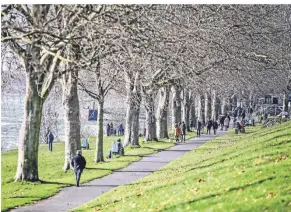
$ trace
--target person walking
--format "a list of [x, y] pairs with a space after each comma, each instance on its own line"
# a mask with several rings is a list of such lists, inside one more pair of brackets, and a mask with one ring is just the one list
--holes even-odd
[[124, 132], [123, 124], [120, 124], [118, 130], [118, 136], [124, 135], [123, 131]]
[[214, 134], [215, 136], [218, 128], [218, 122], [216, 121], [213, 122], [213, 128]]
[[197, 125], [197, 137], [200, 137], [201, 136], [201, 132], [202, 124], [200, 120], [198, 120]]
[[175, 134], [176, 142], [178, 143], [180, 139], [181, 132], [180, 125], [176, 123], [175, 126]]
[[73, 158], [71, 162], [71, 166], [74, 167], [74, 171], [76, 178], [76, 187], [80, 187], [79, 186], [81, 175], [83, 171], [83, 170], [86, 166], [86, 161], [84, 157], [82, 156], [82, 152], [81, 150], [77, 150], [77, 155]]
[[106, 126], [106, 130], [107, 136], [110, 136], [110, 127], [109, 122]]
[[110, 135], [113, 135], [113, 131], [114, 127], [113, 128], [113, 123], [111, 121], [110, 126]]
[[220, 119], [221, 130], [223, 130], [224, 123], [225, 117], [226, 116], [222, 116]]
[[207, 134], [211, 135], [210, 134], [210, 133], [212, 125], [212, 120], [208, 120], [207, 125]]
[[49, 146], [49, 151], [52, 151], [52, 148], [54, 137], [51, 131], [49, 130], [47, 134], [47, 138]]
[[229, 118], [227, 116], [224, 121], [224, 126], [226, 131], [227, 130], [229, 126]]
[[184, 144], [185, 142], [186, 138], [185, 140], [186, 132], [186, 126], [184, 122], [185, 121], [183, 121], [180, 128], [181, 128], [181, 133], [182, 141], [184, 141]]

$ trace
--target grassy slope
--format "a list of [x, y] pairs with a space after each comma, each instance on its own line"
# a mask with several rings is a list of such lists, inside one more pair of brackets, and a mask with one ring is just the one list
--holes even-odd
[[[53, 146], [53, 152], [48, 152], [48, 145], [40, 145], [39, 152], [39, 173], [42, 183], [38, 182], [34, 183], [28, 182], [14, 182], [13, 178], [16, 172], [17, 158], [17, 150], [2, 153], [2, 199], [1, 210], [6, 210], [13, 207], [25, 204], [28, 204], [41, 199], [47, 198], [57, 193], [61, 187], [74, 185], [75, 179], [72, 169], [65, 173], [62, 170], [64, 159], [64, 143], [55, 143]], [[105, 159], [105, 163], [98, 163], [100, 164], [93, 163], [95, 148], [95, 138], [91, 137], [89, 140], [91, 150], [83, 150], [83, 153], [87, 161], [87, 168], [82, 175], [81, 182], [82, 183], [110, 174], [113, 171], [125, 167], [132, 162], [140, 160], [142, 155], [145, 155], [155, 153], [159, 149], [168, 148], [176, 144], [170, 142], [157, 142], [143, 143], [141, 138], [140, 140], [141, 148], [125, 148], [125, 156], [111, 159], [109, 160]], [[104, 155], [106, 157], [111, 146], [112, 141], [117, 139], [117, 137], [108, 137], [104, 136]], [[194, 133], [190, 133], [188, 137], [194, 136]]]
[[74, 210], [76, 211], [170, 211], [291, 211], [291, 122], [263, 130], [258, 127], [252, 128], [247, 128], [247, 135], [234, 135], [233, 130], [226, 136], [218, 138], [201, 146], [197, 149], [176, 160], [152, 174], [131, 184], [118, 187], [104, 194], [100, 197]]

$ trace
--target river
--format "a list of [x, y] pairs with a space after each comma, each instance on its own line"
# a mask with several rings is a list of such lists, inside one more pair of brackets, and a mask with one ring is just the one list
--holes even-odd
[[[2, 93], [1, 110], [1, 151], [6, 151], [18, 148], [19, 132], [23, 118], [24, 106], [24, 98], [25, 96], [23, 92], [17, 92], [13, 93]], [[43, 112], [48, 115], [43, 116], [40, 137], [40, 143], [44, 142], [44, 134], [47, 127], [49, 124], [55, 136], [56, 141], [64, 141], [64, 122], [63, 115], [64, 111], [62, 105], [61, 100], [57, 101], [53, 101], [48, 98], [47, 103], [45, 103]], [[112, 122], [115, 128], [121, 123], [124, 123], [126, 111], [126, 107], [125, 98], [111, 91], [108, 95], [105, 101], [104, 108], [104, 128], [107, 123]], [[80, 95], [80, 113], [81, 131], [81, 135], [86, 136], [95, 136], [97, 131], [97, 121], [88, 121], [88, 106], [91, 110], [93, 106], [93, 100], [85, 95]], [[141, 115], [140, 122], [143, 123], [144, 119], [144, 115]]]

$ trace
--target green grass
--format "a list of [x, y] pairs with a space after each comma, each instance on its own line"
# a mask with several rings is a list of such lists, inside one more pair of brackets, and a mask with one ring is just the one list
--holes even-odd
[[[17, 150], [2, 152], [2, 202], [1, 211], [21, 205], [30, 204], [41, 199], [47, 198], [57, 193], [61, 187], [69, 186], [75, 183], [75, 179], [72, 169], [65, 173], [62, 170], [64, 162], [64, 143], [53, 143], [53, 152], [48, 152], [48, 145], [40, 145], [39, 152], [39, 175], [42, 182], [14, 182], [14, 178], [17, 166]], [[90, 150], [83, 150], [83, 154], [87, 162], [87, 169], [82, 173], [81, 183], [84, 183], [94, 179], [102, 177], [111, 173], [115, 170], [128, 166], [132, 162], [140, 160], [142, 156], [154, 153], [161, 149], [168, 148], [175, 145], [172, 141], [167, 143], [165, 139], [160, 142], [142, 142], [143, 138], [140, 138], [140, 142], [141, 148], [134, 148], [126, 147], [125, 152], [125, 156], [120, 157], [118, 156], [111, 159], [105, 159], [105, 163], [93, 163], [95, 150], [95, 138], [89, 138]], [[117, 137], [108, 137], [104, 136], [104, 156], [107, 156], [113, 140], [117, 140]], [[194, 136], [194, 133], [190, 133], [188, 137]]]
[[113, 189], [96, 199], [89, 202], [78, 208], [74, 208], [75, 211], [177, 211], [291, 211], [291, 122], [290, 122], [270, 128], [261, 129], [259, 126], [255, 127], [246, 128], [247, 133], [243, 134], [235, 135], [233, 129], [225, 136], [213, 140], [188, 153], [182, 157], [172, 162], [164, 167], [140, 180]]

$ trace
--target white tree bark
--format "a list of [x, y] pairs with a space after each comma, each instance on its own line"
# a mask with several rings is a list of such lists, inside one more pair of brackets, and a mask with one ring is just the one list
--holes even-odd
[[191, 130], [190, 129], [189, 125], [191, 124], [189, 124], [190, 118], [190, 109], [191, 101], [190, 103], [191, 99], [191, 91], [187, 90], [189, 89], [184, 89], [183, 96], [182, 113], [182, 120], [184, 121], [187, 128], [187, 131]]
[[130, 145], [135, 147], [139, 147], [139, 118], [140, 108], [140, 104], [135, 104], [134, 108], [133, 109], [132, 122], [131, 126], [131, 130]]
[[77, 84], [78, 78], [78, 71], [74, 70], [75, 71], [68, 72], [63, 75], [62, 88], [63, 86], [63, 103], [65, 110], [65, 160], [63, 168], [63, 171], [67, 171], [70, 167], [71, 161], [75, 155], [77, 150], [81, 148], [80, 137], [80, 129], [79, 108], [79, 104]]
[[137, 72], [136, 71], [134, 80], [130, 78], [127, 74], [125, 75], [126, 83], [127, 94], [127, 98], [126, 102], [127, 102], [126, 122], [125, 129], [125, 133], [124, 146], [127, 146], [128, 144], [135, 145], [139, 146], [138, 139], [139, 133], [139, 116], [141, 97], [139, 86], [139, 72]]
[[171, 89], [172, 91], [172, 126], [173, 130], [176, 122], [177, 123], [181, 121], [181, 96], [180, 98], [181, 91], [178, 85], [173, 85]]
[[20, 132], [20, 136], [18, 152], [18, 163], [16, 175], [14, 180], [22, 180], [35, 181], [39, 180], [38, 171], [38, 156], [39, 136], [41, 119], [42, 115], [43, 99], [38, 95], [37, 85], [35, 85], [35, 80], [32, 74], [27, 73], [26, 78], [26, 93], [25, 102], [24, 115], [22, 125]]
[[211, 117], [211, 113], [210, 115], [211, 111], [211, 104], [209, 96], [207, 92], [204, 94], [205, 99], [204, 97], [205, 102], [204, 107], [205, 107], [204, 111], [204, 115], [205, 121], [206, 123]]
[[145, 128], [146, 126], [146, 131], [145, 140], [148, 141], [157, 141], [156, 128], [156, 123], [154, 105], [154, 101], [155, 95], [153, 92], [155, 91], [149, 91], [149, 93], [145, 93], [145, 100], [146, 118], [146, 123]]
[[226, 99], [224, 96], [222, 99], [221, 113], [222, 115], [226, 115], [225, 114], [227, 110], [227, 104]]
[[97, 133], [96, 144], [95, 157], [94, 161], [97, 162], [102, 162], [104, 161], [103, 148], [103, 125], [104, 107], [104, 102], [103, 98], [101, 98], [97, 100], [98, 102], [98, 109], [97, 126]]
[[169, 138], [168, 133], [167, 119], [169, 100], [169, 87], [167, 86], [159, 89], [159, 102], [157, 110], [156, 118], [157, 122], [157, 135], [158, 139], [163, 138]]
[[212, 91], [211, 95], [212, 93], [211, 100], [212, 100], [211, 103], [211, 118], [212, 120], [216, 120], [217, 118], [217, 103], [216, 90], [212, 90]]
[[196, 111], [196, 115], [197, 119], [198, 120], [202, 121], [202, 108], [201, 95], [199, 94], [198, 93], [195, 99], [196, 103], [195, 104], [196, 108], [195, 106]]

